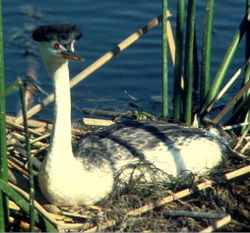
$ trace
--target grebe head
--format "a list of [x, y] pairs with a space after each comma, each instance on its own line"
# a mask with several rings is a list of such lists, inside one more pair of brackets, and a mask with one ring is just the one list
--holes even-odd
[[68, 60], [77, 61], [83, 61], [84, 59], [74, 53], [76, 40], [80, 39], [82, 37], [82, 33], [80, 28], [73, 24], [52, 24], [50, 25], [46, 25], [38, 27], [33, 33], [32, 36], [35, 41], [39, 42], [40, 49], [41, 55], [45, 60], [50, 61], [54, 63], [57, 62], [62, 63]]

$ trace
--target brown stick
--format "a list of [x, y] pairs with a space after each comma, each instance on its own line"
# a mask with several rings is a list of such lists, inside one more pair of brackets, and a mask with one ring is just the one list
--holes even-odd
[[250, 129], [250, 123], [247, 128], [241, 136], [237, 143], [233, 149], [236, 150], [240, 147], [244, 139], [248, 133]]
[[[51, 123], [43, 121], [36, 120], [32, 119], [29, 119], [28, 122], [28, 126], [31, 127], [37, 128], [41, 127], [48, 128], [52, 128], [52, 127]], [[17, 117], [9, 115], [7, 117], [7, 122], [15, 122], [16, 124]]]
[[220, 228], [225, 225], [231, 222], [231, 217], [232, 216], [228, 215], [227, 216], [215, 222], [216, 223], [206, 228], [199, 232], [212, 232], [217, 229]]
[[135, 114], [131, 113], [125, 113], [110, 111], [101, 110], [88, 108], [83, 108], [83, 112], [86, 114], [96, 115], [98, 116], [115, 117], [122, 117], [131, 119], [135, 118]]
[[[21, 229], [25, 232], [29, 232], [30, 226], [30, 224], [26, 221], [25, 220], [15, 219], [14, 217], [10, 216], [9, 217], [9, 222], [13, 224], [18, 224], [16, 223], [20, 224], [18, 225], [20, 229]], [[35, 226], [35, 232], [41, 232], [41, 229]]]
[[[20, 131], [24, 131], [24, 126], [21, 125], [8, 120], [6, 120], [7, 126], [12, 128], [13, 129], [19, 130]], [[34, 131], [36, 130], [29, 129], [29, 132], [35, 135], [40, 136], [41, 136], [41, 133]]]
[[237, 79], [242, 72], [244, 72], [245, 69], [248, 64], [249, 66], [250, 59], [248, 59], [244, 65], [236, 71], [236, 72], [230, 79], [223, 88], [217, 95], [215, 99], [212, 102], [207, 108], [207, 112], [211, 111], [212, 107], [216, 104], [230, 87]]
[[243, 147], [240, 151], [240, 153], [243, 153], [250, 148], [250, 139]]
[[[176, 48], [174, 36], [171, 24], [169, 20], [167, 22], [167, 38], [170, 54], [173, 66], [175, 66], [175, 60], [176, 52]], [[182, 75], [181, 78], [181, 88], [184, 89], [184, 79]]]
[[214, 123], [218, 123], [226, 114], [240, 99], [248, 90], [250, 87], [250, 82], [249, 82], [244, 85], [244, 86], [233, 98], [223, 109], [214, 119], [213, 121]]
[[27, 178], [29, 175], [28, 171], [23, 168], [16, 163], [11, 160], [11, 158], [8, 158], [8, 164], [10, 165], [22, 174], [26, 176]]

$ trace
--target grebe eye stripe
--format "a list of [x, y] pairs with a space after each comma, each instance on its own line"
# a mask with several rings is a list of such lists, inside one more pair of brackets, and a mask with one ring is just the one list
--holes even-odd
[[60, 48], [60, 44], [57, 42], [53, 44], [54, 49], [59, 49]]

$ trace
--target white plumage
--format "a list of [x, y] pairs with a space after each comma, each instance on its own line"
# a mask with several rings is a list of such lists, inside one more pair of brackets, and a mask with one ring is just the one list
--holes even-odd
[[[39, 184], [42, 192], [49, 201], [57, 205], [72, 205], [93, 204], [105, 197], [112, 191], [115, 176], [120, 169], [129, 164], [136, 162], [147, 162], [151, 163], [156, 167], [171, 175], [176, 176], [182, 171], [189, 170], [195, 173], [199, 173], [204, 172], [218, 164], [226, 154], [227, 148], [225, 141], [215, 136], [204, 130], [159, 122], [146, 122], [142, 121], [126, 122], [108, 127], [80, 140], [77, 144], [73, 154], [71, 139], [71, 108], [68, 60], [73, 60], [78, 61], [82, 59], [74, 53], [74, 42], [82, 36], [81, 31], [77, 26], [69, 24], [60, 24], [58, 25], [48, 25], [42, 26], [35, 30], [33, 34], [33, 39], [39, 43], [42, 58], [46, 68], [53, 82], [55, 97], [54, 124], [49, 150], [44, 160], [39, 173]], [[158, 179], [151, 173], [147, 173], [148, 179]], [[123, 175], [123, 179], [130, 175], [128, 170]]]

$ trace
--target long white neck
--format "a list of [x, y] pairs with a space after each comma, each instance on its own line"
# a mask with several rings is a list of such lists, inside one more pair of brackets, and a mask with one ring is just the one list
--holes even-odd
[[68, 65], [68, 61], [59, 62], [55, 63], [48, 60], [48, 61], [44, 60], [45, 65], [48, 72], [51, 77], [53, 82], [55, 99], [53, 128], [50, 145], [49, 151], [47, 157], [50, 157], [47, 159], [59, 160], [63, 157], [64, 159], [73, 157], [72, 147], [71, 140], [71, 105], [70, 86], [70, 82]]

